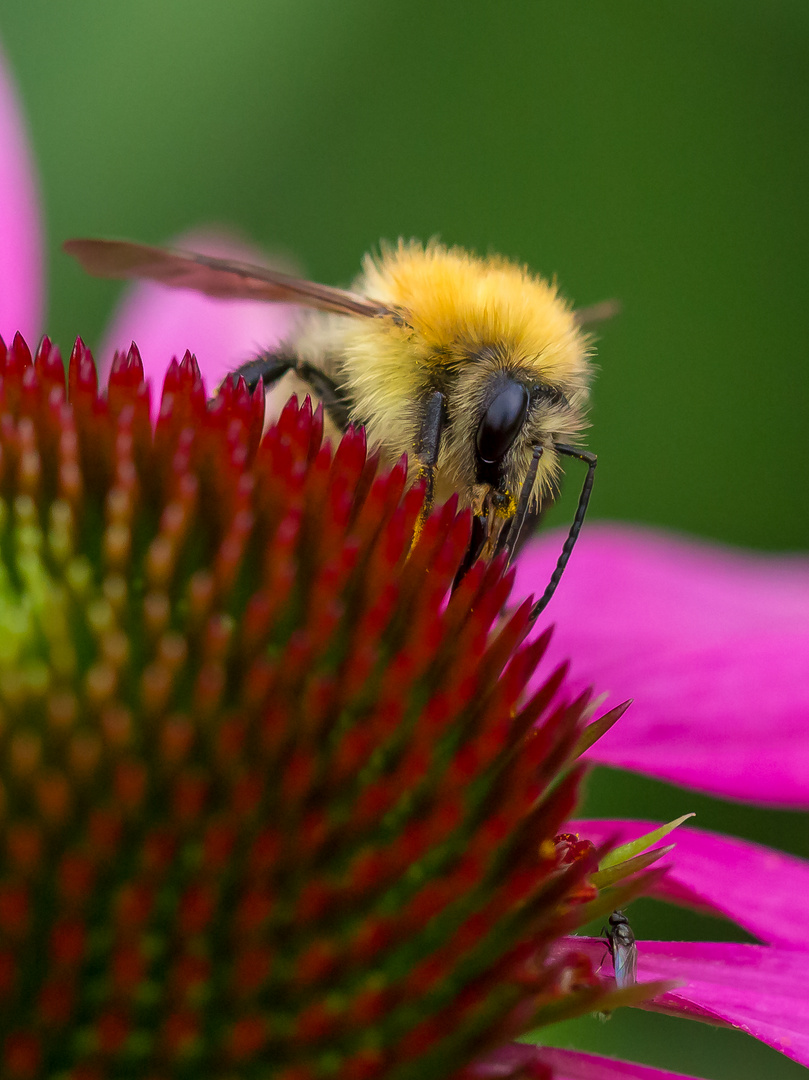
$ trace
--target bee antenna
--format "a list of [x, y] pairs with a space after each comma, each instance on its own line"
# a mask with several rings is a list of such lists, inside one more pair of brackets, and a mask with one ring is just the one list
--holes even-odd
[[533, 449], [533, 456], [525, 479], [523, 483], [517, 509], [509, 528], [503, 549], [507, 554], [507, 568], [511, 563], [523, 526], [528, 515], [529, 505], [535, 482], [540, 458], [545, 448], [539, 444], [534, 444]]
[[543, 595], [531, 609], [531, 619], [535, 620], [546, 607], [553, 595], [563, 574], [577, 539], [586, 514], [592, 490], [597, 459], [597, 455], [563, 444], [556, 443], [553, 448], [562, 455], [573, 457], [588, 464], [588, 470], [581, 491], [575, 516], [552, 575]]

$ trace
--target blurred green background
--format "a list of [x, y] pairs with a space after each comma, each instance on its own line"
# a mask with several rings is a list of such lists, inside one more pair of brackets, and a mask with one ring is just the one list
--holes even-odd
[[[115, 235], [160, 243], [194, 224], [228, 222], [273, 252], [291, 253], [310, 277], [333, 283], [349, 282], [363, 253], [383, 237], [440, 235], [446, 242], [508, 254], [557, 279], [580, 306], [614, 295], [625, 304], [622, 316], [602, 330], [591, 442], [601, 461], [592, 514], [650, 523], [762, 549], [807, 548], [809, 197], [809, 6], [805, 0], [670, 0], [578, 3], [396, 0], [230, 0], [141, 0], [113, 5], [91, 0], [2, 0], [0, 35], [24, 102], [41, 177], [49, 256], [49, 332], [66, 350], [76, 333], [97, 345], [119, 289], [111, 283], [88, 282], [58, 249], [68, 235]], [[736, 1034], [623, 1009], [607, 1026], [588, 1019], [557, 1033], [565, 1042], [708, 1077], [797, 1077], [806, 1071]], [[809, 856], [806, 816], [724, 805], [646, 780], [600, 770], [591, 783], [588, 813], [669, 818], [695, 808], [704, 827], [730, 831]], [[638, 936], [732, 938], [735, 930], [722, 923], [643, 901], [632, 910]]]

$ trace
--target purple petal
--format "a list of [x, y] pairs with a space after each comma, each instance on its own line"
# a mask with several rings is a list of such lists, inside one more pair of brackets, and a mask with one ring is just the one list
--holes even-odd
[[473, 1067], [472, 1073], [477, 1080], [510, 1080], [516, 1073], [518, 1077], [543, 1076], [543, 1069], [550, 1069], [553, 1080], [698, 1080], [683, 1074], [570, 1050], [548, 1047], [537, 1047], [525, 1044], [510, 1044], [499, 1049]]
[[553, 1080], [696, 1080], [685, 1075], [652, 1067], [559, 1048], [543, 1048], [538, 1054], [538, 1060], [551, 1068]]
[[42, 239], [38, 208], [39, 201], [36, 174], [15, 90], [3, 57], [0, 52], [0, 334], [9, 344], [18, 329], [31, 344], [35, 343], [41, 333], [43, 272]]
[[[642, 1008], [729, 1026], [742, 1030], [805, 1066], [809, 1065], [809, 951], [733, 943], [639, 941], [638, 946], [638, 981], [679, 980], [684, 984], [644, 1004]], [[574, 946], [589, 954], [594, 965], [599, 964], [605, 947], [601, 939], [571, 938], [558, 944], [559, 951]]]
[[473, 1075], [481, 1080], [508, 1080], [518, 1069], [528, 1067], [537, 1061], [537, 1049], [532, 1045], [513, 1043], [501, 1047], [473, 1066]]
[[[107, 377], [115, 350], [125, 351], [133, 340], [138, 344], [147, 377], [160, 389], [171, 356], [181, 358], [187, 349], [196, 355], [206, 386], [210, 390], [217, 386], [227, 374], [262, 350], [277, 344], [287, 334], [295, 310], [286, 305], [246, 300], [217, 300], [190, 291], [173, 289], [150, 283], [137, 283], [128, 289], [113, 319], [97, 357], [102, 380]], [[169, 245], [181, 249], [266, 265], [266, 258], [260, 251], [230, 236], [201, 231], [187, 233]], [[161, 396], [157, 392], [152, 399], [158, 404]]]
[[695, 942], [643, 942], [639, 947], [639, 965], [645, 978], [687, 978], [687, 984], [660, 996], [654, 1003], [643, 1007], [727, 1024], [744, 1031], [805, 1066], [809, 1066], [809, 956], [805, 951], [770, 948], [766, 946]]
[[[548, 613], [557, 628], [551, 646], [552, 659], [571, 658], [574, 682], [610, 693], [612, 703], [632, 696], [636, 701], [618, 724], [587, 753], [590, 760], [643, 773], [725, 797], [787, 807], [809, 807], [809, 562], [806, 558], [761, 556], [620, 526], [594, 525], [585, 528]], [[519, 559], [515, 595], [541, 591], [562, 544], [558, 533], [530, 545]]]
[[697, 1080], [683, 1074], [570, 1050], [547, 1047], [537, 1047], [525, 1044], [510, 1044], [499, 1049], [473, 1067], [472, 1073], [477, 1080], [510, 1080], [516, 1072], [518, 1076], [532, 1076], [532, 1065], [538, 1076], [543, 1076], [542, 1067], [551, 1070], [553, 1080]]
[[[676, 848], [662, 863], [671, 865], [668, 873], [656, 883], [650, 895], [729, 918], [769, 945], [809, 949], [809, 862], [764, 846], [702, 830], [680, 827], [657, 846], [675, 842]], [[569, 828], [597, 844], [616, 838], [621, 844], [651, 831], [658, 823], [645, 821], [597, 820], [571, 822]]]

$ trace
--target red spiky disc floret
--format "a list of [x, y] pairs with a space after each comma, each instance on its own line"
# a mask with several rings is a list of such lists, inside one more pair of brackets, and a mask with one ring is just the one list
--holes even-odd
[[543, 962], [549, 943], [576, 924], [579, 894], [596, 857], [560, 858], [552, 840], [574, 805], [578, 774], [557, 775], [575, 743], [585, 702], [561, 700], [559, 672], [527, 703], [522, 692], [548, 641], [524, 645], [531, 603], [498, 623], [511, 581], [498, 565], [474, 567], [447, 601], [467, 541], [470, 521], [450, 503], [429, 517], [411, 553], [422, 493], [406, 487], [405, 464], [384, 471], [367, 455], [363, 431], [350, 431], [334, 451], [322, 442], [322, 413], [292, 400], [262, 440], [263, 395], [228, 385], [209, 405], [196, 363], [189, 355], [169, 368], [156, 427], [150, 424], [150, 392], [137, 351], [115, 358], [106, 395], [99, 393], [93, 359], [79, 340], [70, 358], [66, 387], [59, 353], [45, 340], [33, 359], [20, 337], [0, 348], [0, 496], [0, 1042], [6, 1077], [214, 1076], [422, 1080], [458, 1075], [476, 1056], [530, 1027], [541, 1008], [599, 994], [589, 969]]

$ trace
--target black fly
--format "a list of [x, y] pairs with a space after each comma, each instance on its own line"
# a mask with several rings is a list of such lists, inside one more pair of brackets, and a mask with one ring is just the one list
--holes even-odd
[[625, 915], [617, 909], [609, 917], [609, 925], [605, 932], [605, 941], [613, 963], [615, 982], [619, 989], [635, 985], [637, 973], [637, 958], [638, 952], [634, 934]]

